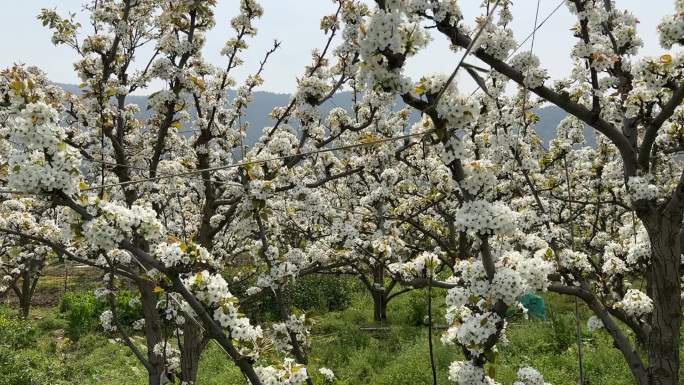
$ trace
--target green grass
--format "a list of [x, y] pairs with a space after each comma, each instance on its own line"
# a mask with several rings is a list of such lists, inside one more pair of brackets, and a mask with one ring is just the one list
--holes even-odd
[[[318, 370], [321, 366], [334, 370], [339, 385], [408, 385], [431, 384], [431, 377], [426, 327], [420, 324], [425, 314], [426, 296], [424, 292], [416, 291], [400, 297], [389, 305], [389, 322], [378, 325], [372, 321], [372, 301], [362, 292], [354, 294], [351, 305], [342, 311], [319, 314], [312, 330], [309, 372], [318, 383], [323, 383]], [[146, 384], [146, 372], [125, 346], [111, 342], [107, 336], [97, 332], [88, 332], [76, 342], [61, 337], [66, 326], [56, 307], [32, 309], [33, 320], [18, 321], [7, 308], [0, 310], [0, 385], [89, 384], [125, 385]], [[548, 382], [558, 385], [576, 383], [578, 375], [577, 353], [574, 318], [574, 302], [567, 298], [549, 294], [546, 298], [552, 320], [538, 321], [515, 318], [511, 320], [507, 335], [510, 342], [502, 346], [494, 369], [497, 381], [510, 385], [515, 379], [517, 370], [523, 366], [533, 366], [542, 372]], [[583, 335], [586, 375], [592, 385], [632, 385], [633, 381], [621, 355], [605, 332]], [[237, 369], [217, 346], [211, 343], [201, 358], [198, 385], [240, 384], [245, 382]], [[458, 348], [444, 346], [439, 340], [440, 331], [436, 331], [433, 338], [439, 384], [448, 384], [447, 373], [450, 362], [463, 358]], [[443, 323], [443, 292], [434, 292], [434, 302], [437, 324]], [[582, 307], [582, 328], [590, 314]], [[378, 330], [360, 330], [371, 325]], [[18, 336], [7, 339], [7, 335]]]
[[32, 331], [31, 335], [20, 344], [3, 338], [0, 344], [0, 385], [85, 384], [145, 384], [146, 376], [144, 370], [131, 353], [121, 345], [112, 343], [105, 336], [97, 334], [87, 334], [76, 343], [62, 336], [66, 322], [58, 317], [57, 308], [32, 310], [33, 318], [40, 318], [27, 321], [19, 321], [6, 309], [0, 311], [0, 329], [17, 331], [13, 324], [26, 326]]

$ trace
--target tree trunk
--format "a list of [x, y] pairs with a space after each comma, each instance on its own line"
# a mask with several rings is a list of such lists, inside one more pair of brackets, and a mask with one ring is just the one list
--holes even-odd
[[18, 296], [20, 308], [20, 314], [23, 319], [28, 319], [31, 303], [32, 296], [31, 289], [31, 278], [30, 280], [31, 273], [30, 268], [31, 264], [29, 263], [29, 270], [23, 270], [21, 274], [22, 278], [22, 287], [20, 292]]
[[374, 267], [373, 279], [374, 286], [372, 290], [372, 296], [374, 304], [374, 320], [378, 322], [387, 320], [387, 294], [384, 289], [384, 265], [378, 265]]
[[148, 373], [148, 381], [149, 385], [161, 385], [161, 377], [165, 370], [163, 357], [156, 355], [153, 351], [154, 347], [157, 343], [162, 342], [162, 331], [161, 320], [157, 308], [157, 299], [154, 293], [154, 284], [148, 281], [142, 280], [139, 283], [139, 288], [141, 295], [141, 300], [142, 308], [145, 320], [145, 325], [144, 329], [145, 333], [147, 350], [147, 359], [149, 364]]
[[387, 320], [387, 300], [386, 296], [382, 293], [378, 292], [373, 292], [374, 312], [374, 320], [378, 322]]
[[183, 327], [183, 342], [181, 350], [181, 381], [185, 384], [191, 385], [196, 383], [200, 357], [208, 342], [208, 339], [204, 338], [202, 331], [198, 326], [189, 320], [187, 320]]
[[25, 296], [23, 292], [19, 299], [20, 313], [20, 317], [25, 320], [28, 319], [29, 314], [30, 310], [30, 299], [25, 298]]
[[161, 371], [159, 372], [158, 373], [156, 368], [148, 372], [148, 385], [163, 385], [161, 381]]
[[648, 294], [653, 301], [653, 312], [651, 316], [651, 331], [648, 337], [647, 344], [649, 366], [648, 370], [650, 385], [679, 385], [680, 347], [680, 330], [682, 322], [681, 280], [680, 273], [681, 258], [679, 233], [681, 225], [681, 218], [675, 219], [658, 213], [649, 216], [645, 222], [649, 235], [652, 250], [651, 261], [647, 272]]

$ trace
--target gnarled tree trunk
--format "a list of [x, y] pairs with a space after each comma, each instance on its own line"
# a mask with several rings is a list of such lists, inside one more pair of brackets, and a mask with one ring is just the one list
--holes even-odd
[[653, 301], [653, 312], [651, 316], [651, 328], [646, 345], [649, 365], [648, 369], [649, 377], [649, 385], [679, 385], [680, 352], [680, 330], [682, 323], [681, 276], [680, 268], [681, 264], [680, 238], [681, 218], [672, 218], [667, 212], [663, 213], [658, 210], [643, 219], [649, 234], [651, 245], [651, 260], [647, 272], [648, 294]]

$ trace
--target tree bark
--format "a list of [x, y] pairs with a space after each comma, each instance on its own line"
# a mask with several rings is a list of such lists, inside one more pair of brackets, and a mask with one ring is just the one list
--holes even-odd
[[376, 322], [387, 321], [387, 296], [383, 293], [374, 291], [372, 296], [374, 304], [374, 319]]
[[28, 269], [22, 271], [20, 276], [21, 278], [21, 288], [15, 282], [13, 289], [19, 301], [20, 315], [22, 319], [28, 319], [33, 296], [38, 279], [38, 277], [33, 277], [35, 269], [32, 262], [28, 262]]
[[148, 281], [141, 280], [138, 285], [141, 295], [141, 300], [142, 308], [145, 320], [145, 326], [144, 328], [146, 340], [148, 360], [150, 367], [148, 370], [148, 381], [149, 385], [161, 385], [161, 377], [165, 370], [164, 366], [163, 357], [156, 354], [153, 351], [154, 346], [162, 341], [162, 331], [161, 320], [157, 308], [157, 299], [154, 293], [154, 284]]
[[379, 264], [374, 267], [373, 276], [373, 281], [374, 285], [372, 289], [372, 296], [374, 304], [374, 319], [376, 322], [387, 321], [387, 294], [384, 289], [384, 265]]
[[650, 385], [679, 385], [680, 351], [680, 330], [682, 322], [681, 280], [680, 269], [681, 263], [680, 240], [679, 234], [681, 225], [681, 218], [675, 218], [657, 212], [643, 219], [651, 242], [651, 260], [647, 272], [648, 294], [653, 301], [653, 312], [651, 316], [651, 330], [648, 337], [647, 346], [649, 366], [648, 370]]
[[208, 339], [204, 337], [201, 329], [191, 321], [187, 320], [183, 328], [183, 342], [181, 350], [181, 382], [189, 384], [196, 384], [200, 357], [208, 342]]

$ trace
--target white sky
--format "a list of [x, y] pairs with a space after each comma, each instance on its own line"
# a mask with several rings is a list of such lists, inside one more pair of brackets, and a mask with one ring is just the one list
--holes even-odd
[[[259, 0], [265, 10], [264, 17], [256, 23], [259, 30], [258, 36], [250, 42], [249, 52], [244, 55], [246, 65], [234, 74], [239, 81], [255, 70], [258, 62], [276, 38], [283, 43], [280, 50], [273, 56], [264, 73], [265, 83], [261, 89], [276, 92], [292, 92], [296, 83], [296, 77], [301, 75], [304, 66], [309, 63], [311, 50], [323, 46], [325, 39], [318, 22], [323, 15], [335, 13], [335, 6], [331, 0]], [[78, 20], [87, 25], [87, 19], [81, 10], [82, 0], [0, 0], [0, 68], [16, 63], [24, 63], [37, 66], [45, 70], [53, 81], [65, 83], [78, 83], [72, 65], [77, 57], [65, 46], [54, 47], [50, 41], [50, 32], [35, 18], [41, 8], [55, 8], [62, 14], [76, 11]], [[574, 19], [564, 5], [536, 34], [535, 51], [554, 79], [567, 76], [569, 68], [569, 49], [575, 43], [570, 31]], [[631, 10], [640, 19], [639, 32], [646, 43], [642, 55], [659, 55], [665, 52], [658, 44], [656, 26], [662, 17], [673, 11], [673, 0], [616, 0], [618, 8]], [[450, 73], [460, 58], [460, 53], [451, 52], [444, 38], [437, 36], [430, 46], [407, 64], [407, 73], [416, 78], [429, 73]], [[233, 35], [228, 21], [236, 14], [239, 0], [219, 0], [216, 12], [217, 26], [208, 34], [205, 55], [210, 62], [219, 65], [226, 59], [218, 54], [226, 39]], [[512, 27], [519, 42], [532, 31], [537, 0], [515, 0], [513, 8], [515, 19]], [[479, 7], [481, 0], [460, 0], [467, 21], [471, 22], [481, 11]], [[540, 21], [558, 5], [561, 0], [540, 0]], [[460, 88], [465, 92], [475, 86], [463, 76]], [[149, 89], [140, 93], [150, 93]]]

